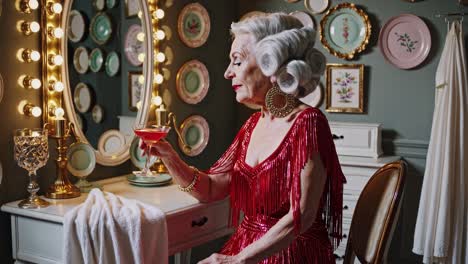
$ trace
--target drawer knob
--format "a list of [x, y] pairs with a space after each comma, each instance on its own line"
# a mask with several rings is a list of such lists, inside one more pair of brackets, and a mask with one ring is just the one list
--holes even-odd
[[192, 220], [192, 227], [198, 226], [200, 227], [204, 225], [208, 220], [209, 219], [205, 216], [197, 220]]
[[346, 204], [343, 208], [343, 210], [348, 210], [349, 208]]
[[347, 238], [347, 234], [343, 234], [342, 236], [343, 238]]
[[344, 139], [344, 136], [342, 135], [339, 136], [335, 134], [332, 134], [332, 136], [333, 140]]

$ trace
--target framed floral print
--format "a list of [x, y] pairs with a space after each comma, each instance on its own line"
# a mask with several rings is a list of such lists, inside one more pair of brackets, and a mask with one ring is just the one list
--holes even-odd
[[128, 75], [128, 80], [129, 102], [129, 109], [132, 111], [137, 111], [137, 103], [141, 100], [143, 89], [143, 81], [141, 80], [144, 80], [142, 72], [129, 72]]
[[356, 113], [364, 113], [363, 101], [364, 97], [364, 91], [363, 87], [364, 77], [364, 64], [327, 64], [326, 69], [326, 86], [327, 91], [326, 96], [326, 112], [333, 112]]

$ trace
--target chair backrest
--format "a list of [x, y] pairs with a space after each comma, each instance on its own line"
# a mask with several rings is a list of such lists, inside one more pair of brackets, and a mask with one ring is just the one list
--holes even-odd
[[389, 246], [398, 217], [401, 199], [403, 195], [403, 191], [406, 173], [406, 163], [403, 161], [397, 161], [385, 165], [376, 171], [365, 186], [360, 195], [354, 211], [348, 238], [344, 262], [345, 264], [354, 263], [354, 258], [357, 257], [361, 263], [383, 263]]

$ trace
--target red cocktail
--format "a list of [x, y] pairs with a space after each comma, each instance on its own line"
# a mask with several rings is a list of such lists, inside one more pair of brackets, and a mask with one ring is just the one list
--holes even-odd
[[148, 165], [149, 163], [151, 153], [150, 152], [152, 145], [158, 142], [158, 141], [166, 136], [170, 130], [170, 126], [153, 126], [155, 127], [146, 128], [142, 128], [136, 129], [135, 128], [134, 133], [143, 140], [146, 145], [146, 155], [147, 155], [144, 169], [137, 175], [140, 176], [151, 176], [153, 175]]

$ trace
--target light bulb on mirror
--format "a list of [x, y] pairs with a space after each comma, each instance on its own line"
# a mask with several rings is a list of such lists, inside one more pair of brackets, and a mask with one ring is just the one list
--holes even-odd
[[64, 90], [64, 85], [63, 83], [59, 81], [52, 80], [50, 81], [49, 82], [49, 89], [50, 91], [61, 92]]
[[41, 116], [42, 112], [41, 108], [25, 100], [24, 100], [20, 102], [18, 106], [18, 111], [22, 114], [28, 116], [38, 117]]
[[62, 28], [49, 26], [47, 31], [49, 36], [49, 37], [57, 39], [61, 39], [63, 37], [64, 33], [63, 29]]
[[63, 63], [63, 57], [61, 55], [57, 54], [50, 54], [48, 58], [48, 61], [51, 66], [61, 66]]
[[65, 112], [63, 108], [61, 107], [55, 107], [54, 111], [53, 112], [54, 116], [59, 119], [62, 119], [64, 116]]
[[53, 14], [60, 14], [62, 12], [63, 8], [61, 4], [60, 3], [56, 3], [50, 2], [47, 4], [47, 8], [48, 12], [52, 15]]
[[139, 53], [137, 59], [138, 57], [138, 61], [143, 62], [144, 62], [145, 58], [145, 54], [144, 53], [140, 53], [140, 55]]
[[137, 40], [141, 42], [144, 42], [145, 36], [146, 35], [142, 32], [141, 32], [137, 34]]
[[155, 34], [156, 39], [161, 40], [163, 40], [165, 37], [165, 33], [164, 31], [159, 29], [159, 30], [156, 31]]
[[162, 98], [158, 95], [159, 96], [152, 97], [151, 102], [152, 104], [156, 106], [160, 106], [162, 103]]
[[31, 76], [25, 76], [22, 83], [23, 83], [23, 87], [31, 89], [39, 89], [42, 85], [41, 80], [37, 78], [35, 78]]
[[36, 0], [21, 0], [19, 4], [19, 10], [24, 13], [31, 13], [32, 10], [36, 10], [39, 6], [39, 2]]
[[156, 19], [160, 19], [164, 18], [165, 14], [164, 10], [160, 9], [157, 9], [157, 10], [153, 12], [153, 17]]
[[164, 79], [163, 75], [158, 73], [158, 74], [155, 75], [154, 78], [155, 83], [160, 84], [164, 81]]
[[161, 63], [165, 61], [166, 57], [164, 53], [160, 52], [159, 51], [156, 55], [156, 60]]
[[39, 61], [41, 56], [39, 52], [38, 51], [27, 48], [28, 49], [21, 49], [19, 50], [21, 54], [21, 60], [24, 62], [35, 62]]
[[23, 34], [27, 35], [31, 35], [32, 33], [36, 33], [40, 31], [40, 25], [39, 23], [35, 21], [29, 22], [25, 21], [21, 21], [20, 24], [20, 30]]

